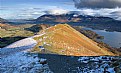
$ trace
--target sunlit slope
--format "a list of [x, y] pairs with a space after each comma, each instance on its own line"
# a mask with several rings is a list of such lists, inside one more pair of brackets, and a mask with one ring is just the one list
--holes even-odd
[[109, 49], [103, 48], [99, 48], [101, 47], [97, 46], [97, 43], [88, 38], [68, 25], [66, 24], [59, 24], [57, 25], [56, 25], [47, 29], [46, 29], [42, 31], [41, 30], [41, 34], [43, 35], [34, 37], [35, 41], [36, 39], [38, 43], [36, 46], [32, 51], [40, 51], [41, 53], [41, 49], [44, 48], [44, 49], [49, 51], [52, 52], [62, 55], [66, 55], [81, 56], [92, 56], [107, 55], [115, 55], [109, 51], [106, 51]]

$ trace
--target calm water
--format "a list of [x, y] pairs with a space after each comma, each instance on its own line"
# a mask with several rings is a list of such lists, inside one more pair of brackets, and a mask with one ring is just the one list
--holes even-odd
[[110, 32], [103, 30], [96, 30], [89, 28], [83, 28], [86, 29], [91, 30], [102, 36], [104, 36], [104, 39], [100, 41], [102, 41], [113, 47], [120, 48], [121, 46], [121, 32]]

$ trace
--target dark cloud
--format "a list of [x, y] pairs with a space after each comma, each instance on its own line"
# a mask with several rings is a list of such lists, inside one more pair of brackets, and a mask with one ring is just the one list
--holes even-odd
[[121, 7], [121, 0], [73, 0], [76, 8], [80, 9], [81, 8], [110, 8]]

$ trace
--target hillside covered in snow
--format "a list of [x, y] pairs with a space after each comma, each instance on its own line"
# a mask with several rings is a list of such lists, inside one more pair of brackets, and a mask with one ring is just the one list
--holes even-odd
[[38, 55], [36, 54], [29, 53], [28, 51], [33, 48], [36, 44], [37, 42], [33, 39], [32, 38], [32, 37], [28, 38], [27, 38], [16, 42], [6, 47], [0, 49], [0, 73], [24, 73], [22, 72], [27, 73], [52, 73], [52, 71], [50, 71], [49, 66], [47, 64], [47, 60], [42, 58], [38, 58]]

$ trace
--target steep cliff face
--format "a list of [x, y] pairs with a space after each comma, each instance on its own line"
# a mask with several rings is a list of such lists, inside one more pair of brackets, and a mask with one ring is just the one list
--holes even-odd
[[68, 25], [66, 24], [60, 24], [53, 26], [42, 31], [41, 32], [41, 37], [40, 35], [38, 36], [34, 36], [34, 38], [38, 43], [34, 48], [32, 51], [40, 51], [40, 52], [44, 51], [46, 54], [48, 50], [49, 52], [58, 54], [62, 55], [66, 55], [81, 56], [92, 56], [107, 55], [115, 55], [107, 49], [105, 48], [99, 48], [101, 47], [97, 46], [97, 43], [88, 38], [74, 29]]

